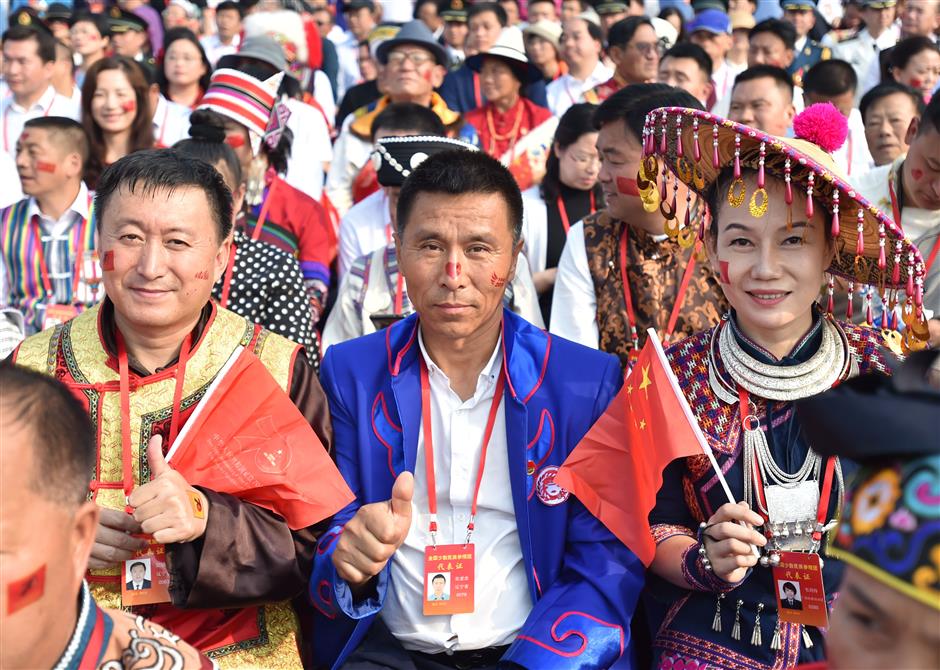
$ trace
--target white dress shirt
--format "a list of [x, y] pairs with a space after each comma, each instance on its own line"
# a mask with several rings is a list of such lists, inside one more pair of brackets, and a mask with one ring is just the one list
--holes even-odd
[[723, 59], [721, 66], [713, 72], [712, 81], [715, 92], [715, 104], [711, 111], [715, 114], [727, 119], [728, 112], [730, 105], [731, 93], [736, 77], [747, 68], [747, 63], [735, 64]]
[[348, 89], [360, 82], [362, 77], [358, 62], [359, 42], [353, 34], [347, 31], [343, 40], [334, 42], [336, 47], [338, 65], [337, 84], [337, 99], [341, 100]]
[[0, 209], [7, 207], [17, 202], [23, 198], [20, 179], [15, 163], [15, 159], [11, 154], [0, 151]]
[[841, 147], [832, 153], [833, 160], [846, 176], [855, 179], [867, 173], [873, 165], [873, 159], [870, 153], [864, 131], [864, 124], [859, 110], [853, 108], [848, 119], [848, 132], [845, 141]]
[[570, 74], [566, 74], [548, 84], [546, 88], [546, 94], [549, 108], [554, 116], [561, 117], [569, 107], [576, 103], [584, 102], [584, 93], [598, 85], [607, 81], [613, 76], [613, 71], [601, 62], [598, 63], [586, 80], [578, 80]]
[[554, 334], [595, 349], [599, 348], [599, 332], [596, 318], [597, 300], [588, 262], [584, 240], [583, 222], [571, 226], [557, 269], [549, 331]]
[[[480, 490], [472, 540], [475, 546], [475, 611], [468, 614], [424, 616], [424, 550], [430, 544], [427, 479], [425, 475], [425, 447], [422, 429], [418, 433], [412, 524], [404, 543], [392, 558], [388, 591], [381, 615], [388, 629], [406, 649], [436, 654], [449, 650], [472, 650], [512, 643], [532, 609], [511, 492], [505, 422], [505, 401], [501, 400], [488, 447], [485, 469]], [[451, 389], [449, 379], [429, 358], [419, 329], [419, 348], [429, 372], [437, 502], [438, 544], [462, 544], [465, 540], [485, 427], [502, 365], [502, 350], [500, 340], [480, 374], [474, 395], [465, 402]]]
[[241, 34], [235, 34], [230, 44], [223, 44], [217, 33], [202, 38], [201, 43], [208, 59], [214, 68], [219, 60], [224, 56], [236, 53], [240, 45], [241, 39]]
[[355, 115], [349, 113], [343, 121], [342, 128], [335, 143], [333, 153], [334, 159], [331, 164], [326, 180], [325, 190], [331, 202], [341, 216], [346, 214], [353, 204], [352, 195], [352, 184], [361, 169], [370, 158], [373, 148], [372, 142], [356, 136], [350, 129], [351, 124], [355, 121]]
[[16, 144], [26, 122], [34, 118], [49, 116], [63, 116], [76, 120], [80, 120], [80, 109], [73, 100], [57, 93], [54, 88], [50, 85], [37, 102], [28, 109], [21, 107], [16, 101], [12, 94], [6, 97], [0, 104], [0, 133], [2, 133], [2, 149], [15, 158], [16, 150]]
[[185, 106], [166, 99], [163, 95], [159, 93], [153, 119], [155, 144], [159, 147], [171, 147], [178, 141], [189, 138], [190, 118], [192, 110]]
[[[856, 102], [873, 86], [877, 83], [880, 78], [878, 63], [880, 51], [896, 44], [899, 38], [899, 29], [896, 25], [892, 25], [875, 39], [866, 29], [862, 29], [855, 37], [837, 44], [833, 49], [833, 57], [846, 61], [855, 69], [858, 79], [858, 85], [856, 93]], [[874, 62], [875, 81], [869, 82], [870, 77], [869, 70]]]
[[293, 98], [283, 100], [291, 113], [286, 124], [293, 134], [292, 152], [288, 160], [285, 181], [292, 186], [305, 193], [318, 202], [321, 200], [325, 177], [322, 164], [332, 162], [333, 152], [329, 129], [324, 114], [309, 104]]
[[339, 232], [339, 257], [338, 270], [340, 281], [344, 278], [352, 264], [357, 258], [382, 248], [392, 241], [392, 227], [388, 200], [382, 188], [352, 206], [340, 221]]

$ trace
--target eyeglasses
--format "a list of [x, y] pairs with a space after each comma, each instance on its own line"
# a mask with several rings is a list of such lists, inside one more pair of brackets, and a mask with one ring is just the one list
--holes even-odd
[[658, 51], [659, 46], [658, 42], [647, 43], [645, 42], [633, 42], [632, 45], [638, 52], [644, 56]]
[[400, 67], [407, 60], [411, 62], [415, 67], [419, 67], [434, 59], [430, 54], [418, 51], [412, 52], [403, 52], [397, 51], [389, 54], [387, 58], [387, 64], [394, 67]]

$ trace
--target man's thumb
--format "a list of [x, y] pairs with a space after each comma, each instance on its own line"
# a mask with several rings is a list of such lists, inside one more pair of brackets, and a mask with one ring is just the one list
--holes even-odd
[[412, 473], [406, 471], [399, 475], [394, 484], [390, 501], [391, 509], [392, 513], [396, 516], [410, 520], [412, 513], [412, 501], [414, 490], [414, 478]]
[[171, 469], [164, 457], [162, 449], [162, 444], [163, 440], [161, 435], [155, 434], [150, 438], [147, 448], [148, 461], [150, 466], [151, 474], [151, 479], [155, 479], [165, 472]]

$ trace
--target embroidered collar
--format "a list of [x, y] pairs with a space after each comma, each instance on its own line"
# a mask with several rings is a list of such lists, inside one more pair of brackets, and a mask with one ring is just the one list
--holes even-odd
[[822, 315], [814, 305], [812, 312], [812, 325], [805, 335], [798, 341], [787, 355], [779, 359], [770, 352], [745, 335], [737, 323], [735, 310], [731, 311], [729, 321], [734, 337], [747, 353], [758, 360], [766, 364], [783, 366], [794, 365], [807, 361], [818, 349], [822, 340]]

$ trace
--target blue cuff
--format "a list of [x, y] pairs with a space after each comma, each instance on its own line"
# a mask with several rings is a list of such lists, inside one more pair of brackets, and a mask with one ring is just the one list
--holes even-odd
[[337, 577], [334, 586], [335, 603], [344, 614], [352, 619], [363, 619], [378, 613], [381, 609], [386, 597], [389, 577], [389, 566], [388, 565], [376, 576], [375, 589], [375, 594], [356, 602], [348, 582]]

